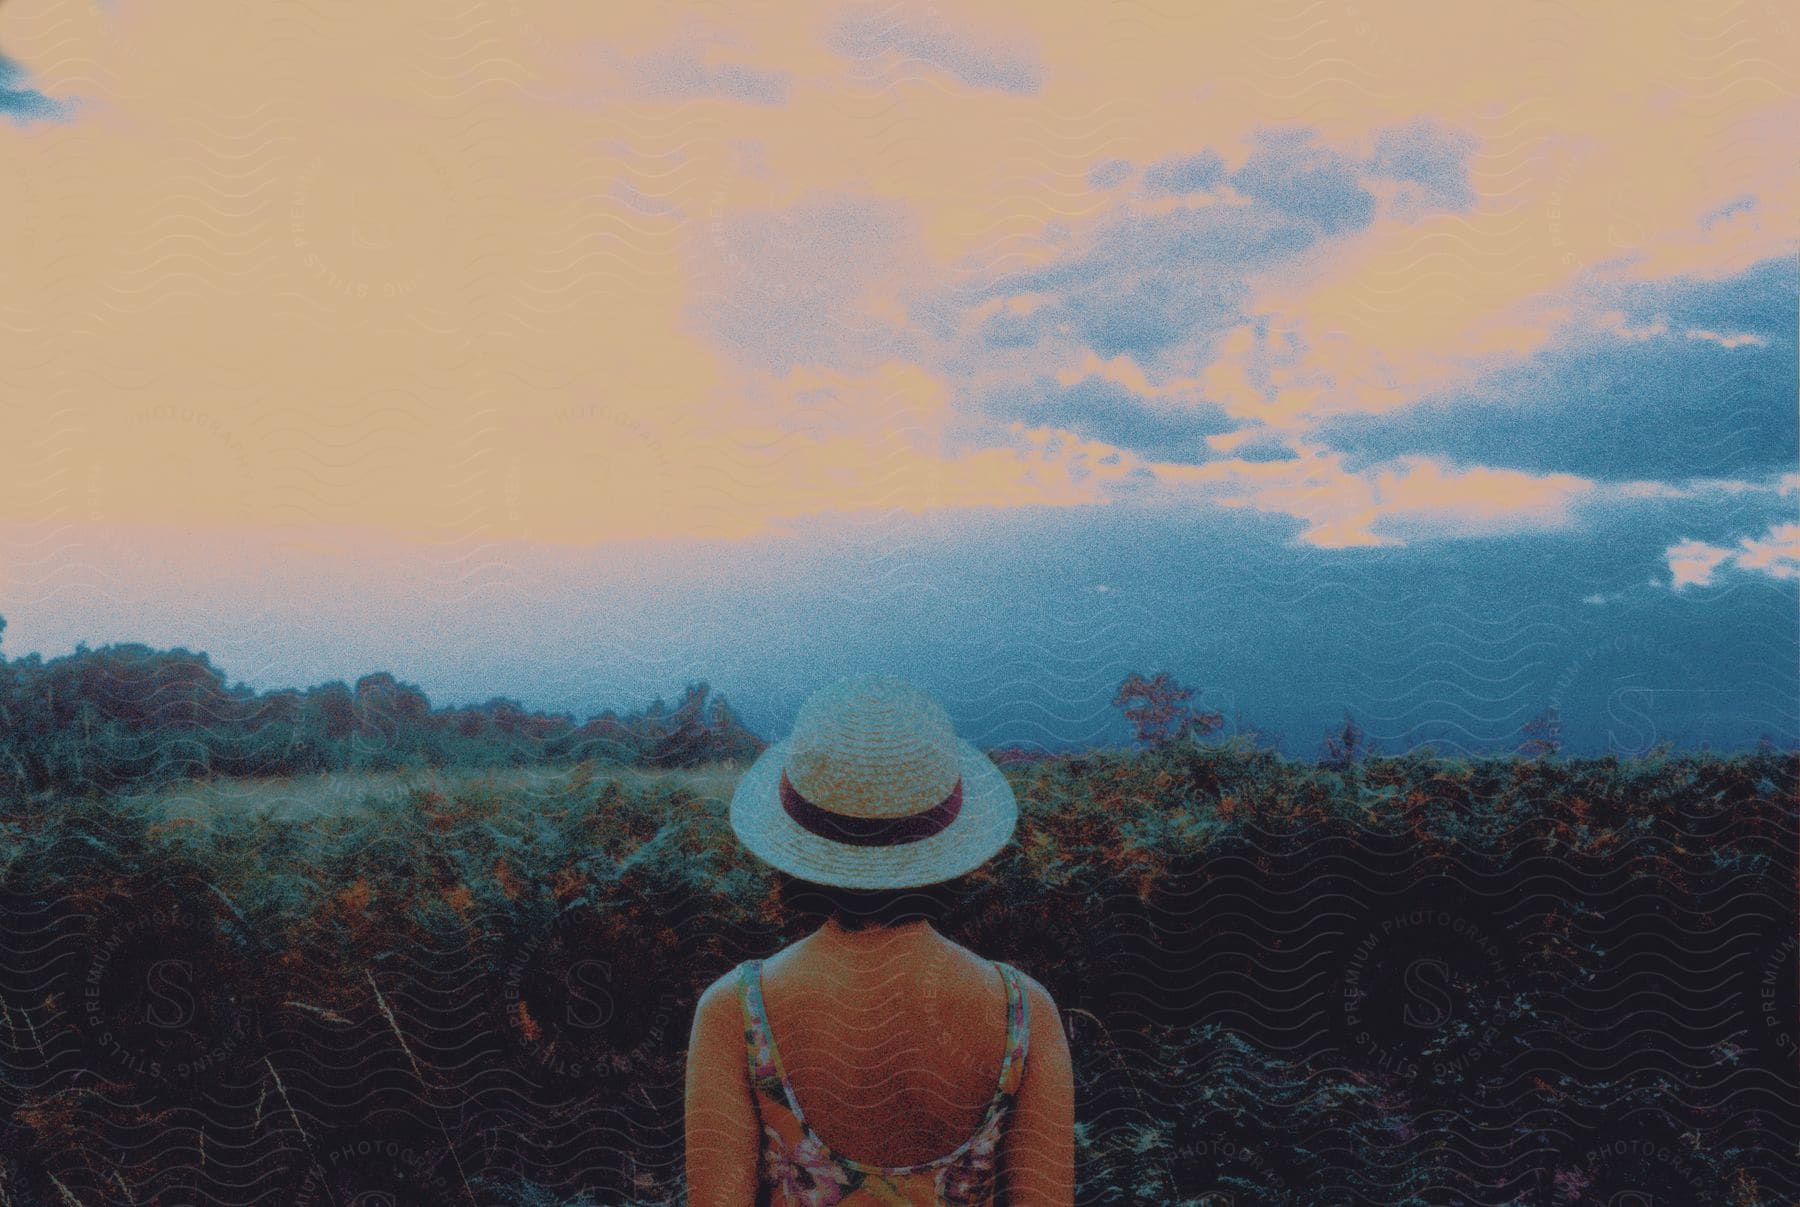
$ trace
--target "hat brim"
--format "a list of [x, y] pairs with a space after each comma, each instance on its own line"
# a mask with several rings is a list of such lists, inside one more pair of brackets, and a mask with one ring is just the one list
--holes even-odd
[[728, 809], [731, 828], [750, 851], [771, 866], [810, 882], [847, 888], [874, 889], [917, 887], [955, 878], [985, 863], [1009, 841], [1017, 823], [1017, 804], [1013, 790], [998, 766], [966, 740], [957, 740], [964, 801], [955, 819], [941, 832], [924, 839], [884, 846], [860, 846], [838, 842], [806, 831], [781, 807], [778, 787], [791, 739], [783, 739], [765, 750], [738, 781]]

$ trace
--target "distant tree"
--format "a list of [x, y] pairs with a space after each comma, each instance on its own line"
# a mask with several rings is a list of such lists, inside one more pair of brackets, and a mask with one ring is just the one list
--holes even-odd
[[1263, 747], [1279, 753], [1282, 749], [1283, 741], [1281, 734], [1263, 728], [1247, 721], [1241, 711], [1234, 711], [1234, 730], [1253, 746]]
[[429, 761], [430, 729], [427, 723], [431, 711], [428, 697], [416, 686], [401, 682], [389, 672], [381, 671], [362, 676], [354, 683], [353, 698], [356, 729], [356, 766], [385, 769], [419, 761]]
[[723, 693], [717, 693], [714, 698], [708, 726], [711, 736], [711, 756], [716, 759], [742, 762], [754, 759], [767, 745], [744, 725], [729, 705]]
[[755, 757], [764, 744], [740, 724], [721, 694], [708, 702], [709, 684], [701, 681], [688, 684], [678, 705], [665, 717], [645, 717], [644, 723], [655, 727], [659, 734], [650, 743], [646, 758], [651, 765], [669, 767], [690, 767], [717, 761], [737, 761]]
[[335, 740], [347, 737], [353, 732], [356, 722], [355, 704], [349, 688], [342, 681], [333, 681], [308, 690], [304, 699], [304, 710], [325, 738]]
[[509, 737], [518, 733], [527, 714], [526, 710], [521, 702], [514, 699], [495, 696], [476, 707], [487, 716], [490, 724], [500, 733]]
[[630, 762], [637, 758], [637, 749], [632, 732], [615, 710], [609, 709], [590, 718], [558, 744], [565, 755], [582, 759], [597, 758], [611, 762]]
[[1319, 762], [1322, 766], [1341, 769], [1354, 765], [1372, 751], [1373, 746], [1366, 732], [1355, 719], [1350, 711], [1346, 708], [1342, 726], [1338, 730], [1326, 734], [1321, 743]]
[[1112, 702], [1134, 726], [1136, 740], [1157, 747], [1214, 731], [1223, 725], [1222, 714], [1199, 712], [1188, 703], [1197, 689], [1184, 687], [1172, 679], [1167, 671], [1160, 671], [1148, 678], [1133, 672], [1122, 681]]
[[354, 694], [367, 710], [380, 712], [400, 723], [417, 723], [430, 713], [430, 705], [425, 693], [415, 685], [399, 682], [390, 672], [376, 672], [357, 679]]
[[302, 710], [302, 696], [295, 689], [279, 689], [250, 698], [239, 717], [245, 728], [253, 732], [272, 727], [282, 732], [284, 737], [298, 728]]
[[706, 701], [709, 685], [703, 681], [686, 685], [681, 700], [662, 726], [662, 733], [652, 745], [649, 760], [655, 766], [692, 766], [703, 759], [708, 736]]
[[752, 759], [768, 745], [743, 725], [722, 695], [710, 697], [705, 682], [691, 684], [672, 713], [659, 697], [643, 711], [623, 717], [610, 709], [578, 728], [570, 713], [530, 711], [518, 700], [496, 696], [481, 704], [434, 709], [423, 691], [384, 671], [307, 688], [258, 691], [245, 684], [232, 685], [204, 653], [126, 643], [93, 648], [80, 641], [73, 653], [45, 661], [37, 654], [0, 662], [0, 799], [51, 789], [106, 792], [193, 776], [285, 775], [412, 766], [498, 766], [597, 758], [619, 764], [681, 766]]
[[1546, 708], [1526, 723], [1523, 728], [1525, 739], [1518, 752], [1526, 758], [1553, 757], [1563, 748], [1559, 711], [1553, 706]]

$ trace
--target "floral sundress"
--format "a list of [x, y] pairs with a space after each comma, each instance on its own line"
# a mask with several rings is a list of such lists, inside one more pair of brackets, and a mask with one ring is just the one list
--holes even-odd
[[885, 1167], [854, 1161], [831, 1150], [806, 1123], [770, 1031], [762, 994], [760, 959], [740, 964], [738, 977], [751, 1081], [763, 1136], [758, 1207], [992, 1207], [996, 1182], [999, 1144], [1024, 1071], [1029, 1027], [1027, 999], [1016, 969], [996, 961], [1008, 992], [1006, 1049], [995, 1093], [983, 1120], [969, 1139], [951, 1152], [932, 1161], [906, 1166]]

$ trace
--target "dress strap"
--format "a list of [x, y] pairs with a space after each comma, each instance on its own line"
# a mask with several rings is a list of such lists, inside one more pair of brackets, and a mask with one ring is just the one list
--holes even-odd
[[743, 1007], [743, 1047], [751, 1073], [751, 1086], [776, 1103], [783, 1104], [799, 1116], [799, 1104], [792, 1099], [776, 1048], [776, 1041], [769, 1029], [769, 1014], [763, 1005], [763, 963], [758, 958], [738, 964], [738, 1004]]
[[1011, 966], [999, 961], [994, 961], [1008, 989], [1007, 1031], [1006, 1036], [1007, 1050], [1002, 1064], [997, 1095], [1008, 1098], [1016, 1093], [1025, 1071], [1029, 1045], [1029, 1003], [1019, 972]]

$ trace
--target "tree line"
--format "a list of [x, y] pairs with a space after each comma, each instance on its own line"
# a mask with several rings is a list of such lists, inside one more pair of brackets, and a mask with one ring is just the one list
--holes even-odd
[[0, 795], [31, 794], [47, 790], [108, 792], [184, 779], [217, 776], [276, 776], [413, 768], [513, 766], [586, 760], [610, 764], [670, 768], [752, 758], [767, 745], [739, 721], [724, 697], [702, 682], [689, 683], [673, 708], [660, 699], [625, 715], [609, 709], [578, 723], [571, 713], [533, 711], [514, 699], [497, 696], [476, 704], [434, 707], [421, 689], [384, 671], [301, 689], [259, 691], [228, 679], [205, 653], [128, 643], [89, 648], [84, 641], [73, 653], [45, 660], [38, 653], [10, 661], [0, 654]]

